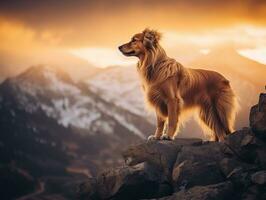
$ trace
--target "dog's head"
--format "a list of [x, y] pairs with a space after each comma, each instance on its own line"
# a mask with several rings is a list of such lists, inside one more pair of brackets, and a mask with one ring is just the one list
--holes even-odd
[[135, 56], [140, 57], [140, 56], [157, 47], [159, 43], [160, 37], [161, 39], [161, 34], [154, 30], [146, 29], [141, 33], [139, 33], [135, 34], [129, 42], [120, 46], [119, 45], [119, 50], [126, 56]]

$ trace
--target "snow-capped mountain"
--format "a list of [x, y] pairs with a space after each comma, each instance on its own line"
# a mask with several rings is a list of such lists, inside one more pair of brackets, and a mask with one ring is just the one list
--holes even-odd
[[15, 96], [20, 107], [31, 113], [41, 110], [45, 112], [47, 116], [56, 120], [61, 125], [65, 127], [72, 127], [80, 129], [84, 129], [87, 134], [93, 134], [97, 132], [100, 132], [104, 134], [113, 134], [115, 123], [125, 127], [130, 132], [142, 138], [146, 136], [142, 133], [145, 129], [139, 128], [139, 124], [135, 123], [131, 124], [134, 119], [134, 115], [126, 112], [122, 113], [121, 108], [116, 109], [114, 105], [107, 104], [94, 93], [74, 83], [66, 73], [56, 68], [45, 66], [35, 66], [37, 67], [32, 67], [25, 72], [18, 76], [7, 80], [4, 84], [9, 84], [12, 89], [17, 95]]

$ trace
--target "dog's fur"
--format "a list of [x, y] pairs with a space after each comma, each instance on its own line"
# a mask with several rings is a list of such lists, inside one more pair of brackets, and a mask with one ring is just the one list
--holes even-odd
[[[225, 136], [233, 131], [233, 127], [235, 118], [237, 103], [234, 93], [230, 86], [229, 81], [217, 72], [200, 69], [192, 69], [184, 67], [174, 59], [168, 57], [159, 43], [161, 34], [154, 30], [146, 29], [142, 32], [134, 35], [130, 42], [120, 46], [119, 49], [125, 56], [137, 56], [139, 59], [137, 69], [141, 78], [144, 92], [147, 101], [150, 106], [155, 109], [157, 118], [157, 128], [155, 134], [149, 137], [149, 139], [173, 139], [176, 135], [180, 114], [192, 108], [197, 108], [200, 120], [213, 131], [213, 139], [216, 141], [223, 141]], [[168, 129], [166, 134], [163, 134], [164, 128], [168, 122]]]

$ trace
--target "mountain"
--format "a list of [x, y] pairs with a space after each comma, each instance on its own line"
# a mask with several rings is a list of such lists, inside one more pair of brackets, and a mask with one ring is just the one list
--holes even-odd
[[[9, 171], [9, 177], [15, 177], [20, 176], [22, 181], [14, 185], [14, 181], [6, 185], [1, 180], [0, 183], [6, 186], [6, 200], [20, 195], [33, 189], [38, 190], [41, 184], [45, 184], [45, 188], [51, 188], [45, 192], [63, 195], [71, 199], [72, 193], [66, 195], [66, 190], [54, 189], [50, 184], [57, 184], [65, 180], [71, 183], [85, 177], [93, 175], [109, 166], [114, 166], [122, 162], [118, 155], [128, 144], [132, 144], [140, 141], [147, 136], [142, 133], [149, 133], [153, 127], [144, 119], [124, 109], [104, 100], [98, 95], [82, 84], [76, 84], [67, 73], [57, 68], [46, 66], [32, 66], [24, 72], [15, 77], [6, 79], [0, 86], [0, 158], [1, 160], [0, 173], [4, 173], [12, 166], [13, 171]], [[24, 191], [16, 193], [22, 185], [28, 185]]]
[[13, 77], [18, 75], [23, 72], [27, 69], [29, 65], [39, 65], [40, 62], [46, 65], [56, 66], [61, 68], [62, 70], [67, 72], [74, 81], [78, 81], [81, 79], [87, 78], [100, 72], [102, 69], [91, 64], [86, 60], [73, 55], [71, 53], [65, 52], [59, 50], [55, 50], [45, 51], [45, 50], [33, 52], [26, 51], [24, 52], [20, 52], [6, 51], [0, 50], [0, 82], [9, 77]]

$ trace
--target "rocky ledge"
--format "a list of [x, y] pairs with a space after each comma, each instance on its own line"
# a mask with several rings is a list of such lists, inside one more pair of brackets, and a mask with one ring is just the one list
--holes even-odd
[[177, 139], [173, 141], [149, 141], [145, 143], [129, 147], [123, 154], [125, 161], [125, 165], [117, 168], [108, 170], [102, 173], [97, 178], [92, 178], [82, 184], [78, 188], [78, 193], [79, 199], [95, 200], [100, 199], [125, 200], [137, 199], [184, 200], [205, 200], [236, 199], [251, 200], [266, 199], [266, 94], [260, 94], [259, 103], [251, 108], [250, 117], [250, 127], [244, 128], [233, 133], [227, 136], [225, 142], [221, 143], [215, 142], [205, 142], [200, 139]]

